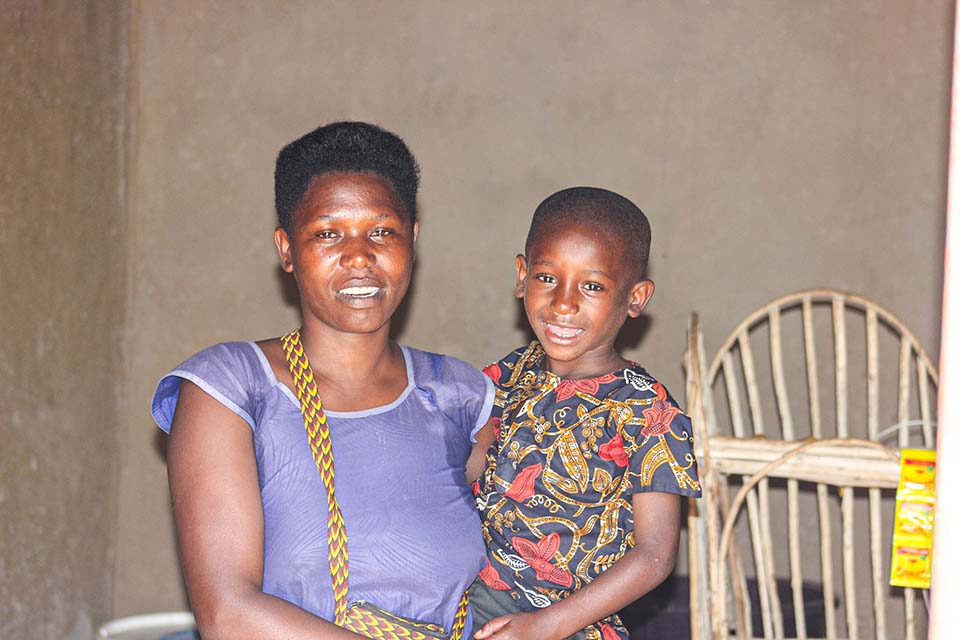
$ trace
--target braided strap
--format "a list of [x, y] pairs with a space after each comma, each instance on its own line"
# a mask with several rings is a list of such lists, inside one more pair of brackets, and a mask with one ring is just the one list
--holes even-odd
[[343, 517], [334, 492], [334, 470], [331, 437], [311, 365], [300, 340], [300, 333], [298, 329], [281, 338], [281, 343], [294, 383], [315, 464], [321, 476], [326, 493], [328, 508], [328, 554], [332, 585], [335, 598], [335, 623], [341, 626], [346, 618], [349, 568], [346, 531]]
[[[328, 557], [335, 602], [334, 623], [373, 639], [394, 640], [427, 640], [446, 637], [445, 630], [440, 626], [407, 619], [385, 611], [362, 605], [347, 607], [349, 567], [345, 524], [334, 490], [334, 469], [331, 437], [312, 368], [301, 342], [299, 328], [281, 337], [281, 344], [293, 381], [314, 461], [323, 481], [328, 507]], [[466, 590], [459, 601], [449, 640], [460, 640], [463, 634], [468, 606], [468, 593]]]

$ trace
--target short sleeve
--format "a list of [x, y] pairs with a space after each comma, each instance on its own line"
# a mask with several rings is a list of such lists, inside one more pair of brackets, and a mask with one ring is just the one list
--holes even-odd
[[644, 423], [636, 433], [629, 434], [639, 446], [630, 456], [629, 466], [632, 483], [632, 493], [645, 492], [660, 492], [700, 498], [701, 493], [697, 466], [693, 446], [693, 433], [690, 421], [660, 383], [656, 382], [651, 386], [657, 395], [649, 405], [642, 409]]
[[520, 347], [498, 361], [489, 365], [483, 369], [483, 373], [493, 384], [495, 388], [495, 394], [491, 417], [497, 419], [501, 418], [507, 397], [519, 372], [517, 370], [518, 363], [529, 347]]
[[264, 375], [261, 357], [253, 344], [234, 342], [215, 345], [201, 351], [179, 365], [160, 379], [153, 397], [151, 411], [155, 421], [162, 430], [169, 433], [179, 395], [181, 382], [188, 380], [247, 422], [252, 429], [256, 430], [255, 412], [258, 382]]
[[472, 443], [477, 433], [487, 422], [492, 415], [495, 393], [495, 389], [491, 380], [471, 365], [457, 358], [410, 349], [411, 355], [415, 362], [415, 374], [416, 386], [431, 395], [435, 403], [446, 416], [462, 427]]

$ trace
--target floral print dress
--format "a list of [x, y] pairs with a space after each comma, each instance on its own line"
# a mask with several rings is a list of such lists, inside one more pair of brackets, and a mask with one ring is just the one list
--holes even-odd
[[[632, 494], [651, 491], [699, 497], [700, 492], [690, 423], [663, 386], [637, 365], [595, 378], [566, 381], [542, 368], [543, 348], [535, 341], [484, 370], [497, 386], [496, 406], [501, 412], [494, 445], [488, 450], [486, 470], [474, 487], [489, 557], [479, 578], [491, 589], [510, 593], [521, 611], [546, 607], [593, 580], [634, 546]], [[587, 637], [627, 638], [627, 632], [615, 615], [587, 629]]]

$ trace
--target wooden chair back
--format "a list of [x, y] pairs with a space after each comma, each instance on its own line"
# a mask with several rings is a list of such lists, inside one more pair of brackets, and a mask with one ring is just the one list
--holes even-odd
[[733, 330], [710, 363], [705, 360], [697, 315], [692, 316], [686, 357], [688, 410], [693, 421], [704, 499], [690, 508], [691, 624], [695, 638], [797, 638], [917, 638], [925, 619], [914, 590], [889, 587], [894, 495], [899, 473], [898, 449], [908, 447], [934, 448], [937, 372], [915, 336], [889, 312], [866, 298], [831, 290], [811, 290], [780, 297], [751, 314]]

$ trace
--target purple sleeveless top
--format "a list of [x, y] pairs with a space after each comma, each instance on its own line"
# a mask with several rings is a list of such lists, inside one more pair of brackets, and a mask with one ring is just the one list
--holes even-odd
[[[349, 560], [349, 602], [363, 600], [403, 616], [451, 627], [459, 599], [484, 565], [485, 551], [478, 514], [465, 479], [465, 466], [475, 434], [490, 417], [495, 389], [489, 379], [468, 364], [454, 358], [402, 347], [407, 369], [408, 387], [390, 404], [357, 412], [327, 412], [334, 452], [335, 488], [347, 528]], [[151, 405], [157, 425], [169, 433], [182, 379], [188, 379], [251, 425], [264, 514], [264, 552], [263, 591], [281, 598], [327, 620], [333, 619], [334, 603], [327, 553], [327, 508], [323, 483], [312, 458], [297, 399], [288, 387], [278, 382], [263, 352], [253, 343], [234, 342], [215, 345], [194, 355], [160, 380]]]

